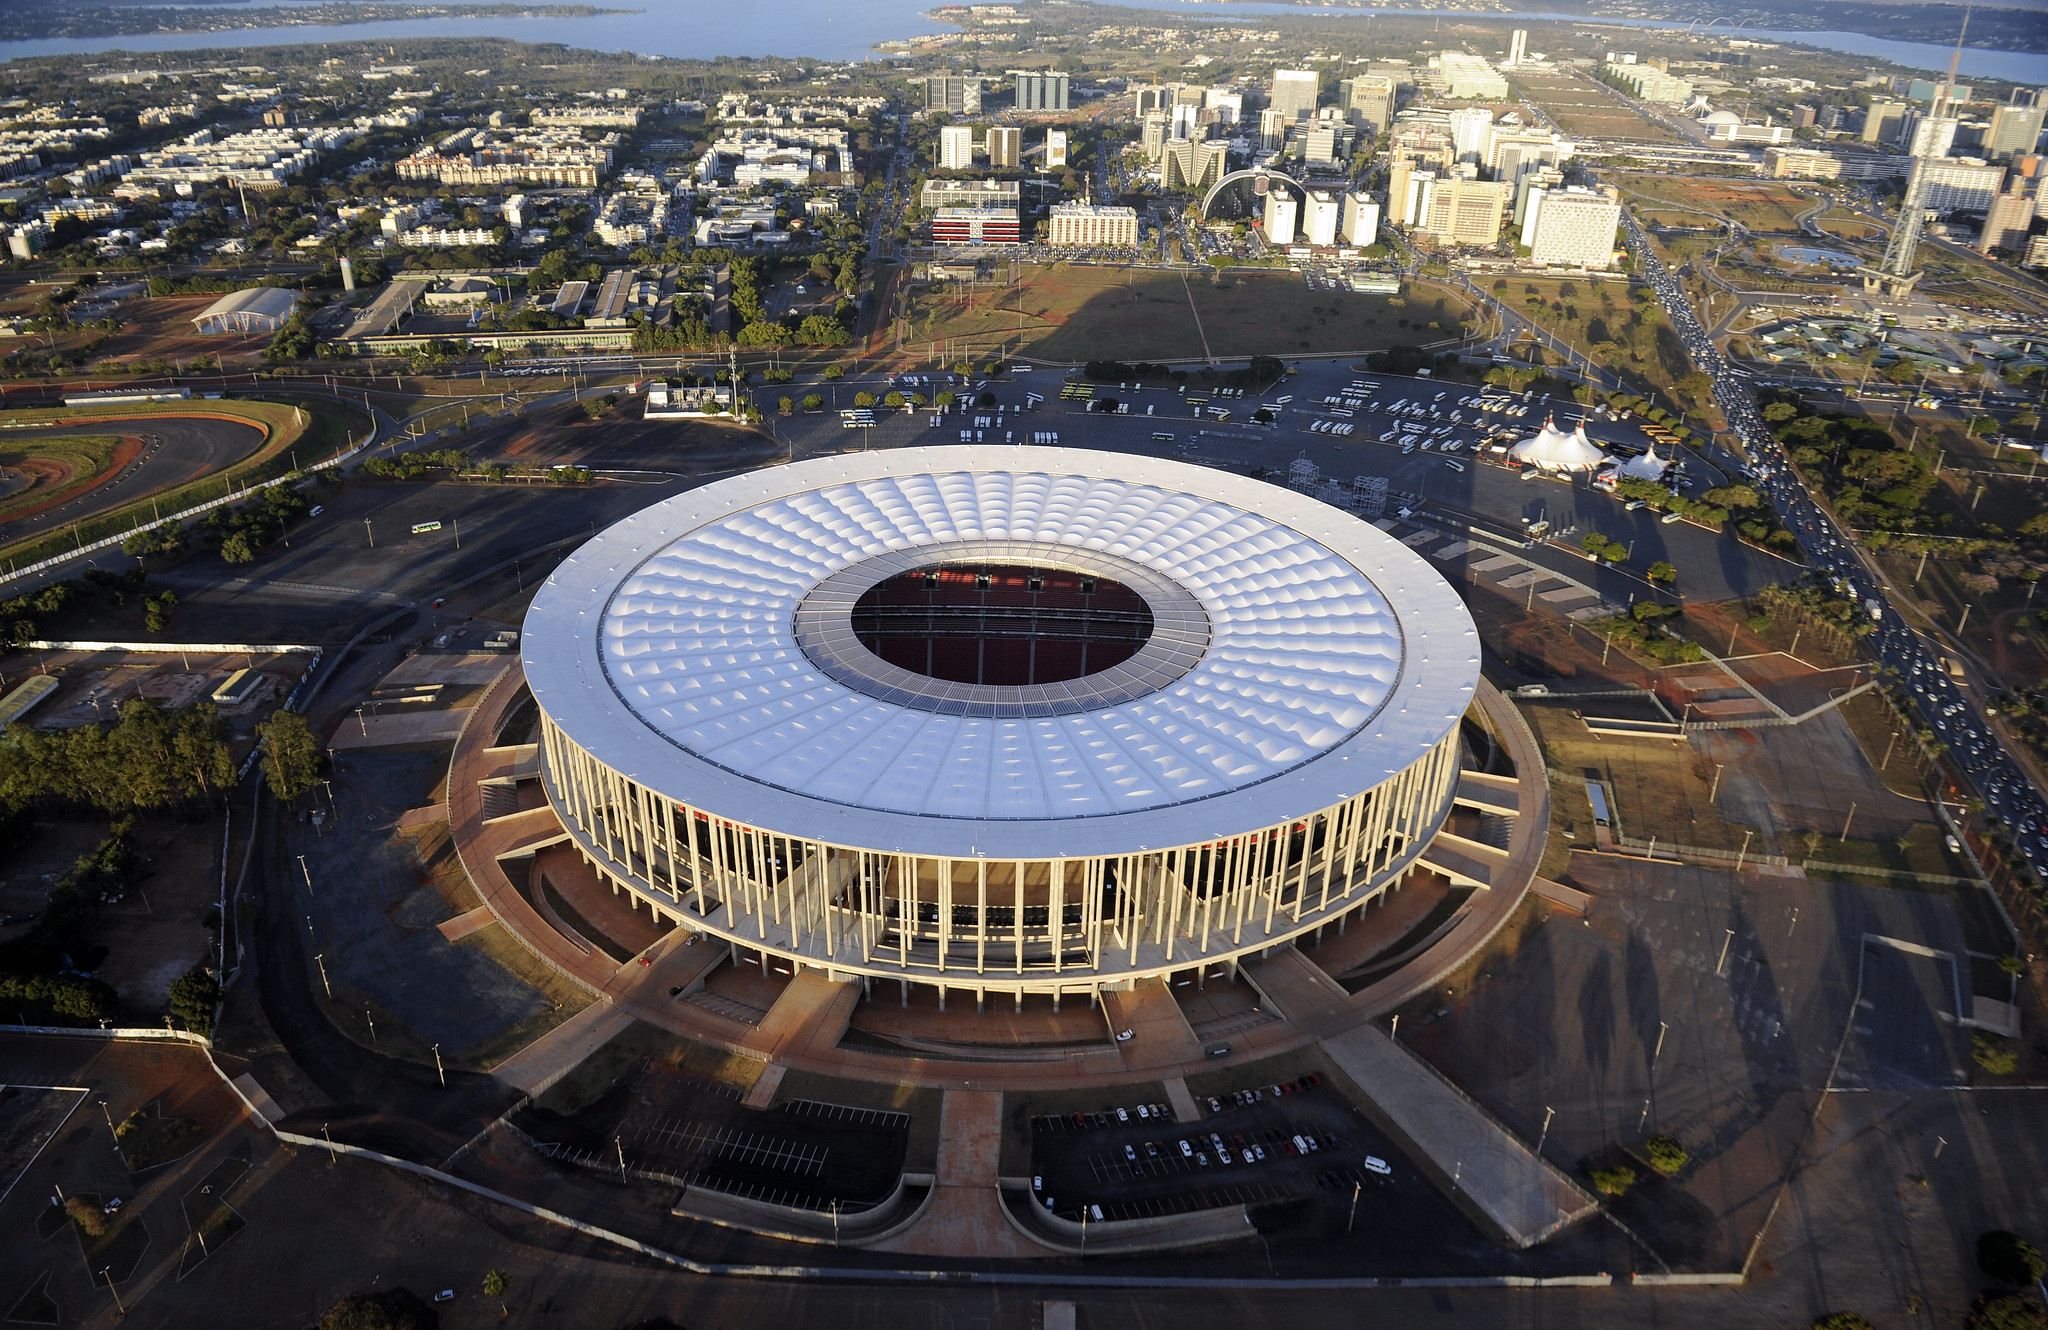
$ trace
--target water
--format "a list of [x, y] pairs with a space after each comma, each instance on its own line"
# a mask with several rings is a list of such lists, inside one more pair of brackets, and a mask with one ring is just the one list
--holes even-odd
[[[1616, 27], [1682, 29], [1688, 25], [1663, 21], [1600, 17], [1551, 12], [1499, 13], [1451, 10], [1393, 10], [1313, 7], [1249, 0], [1224, 4], [1188, 3], [1183, 0], [1117, 0], [1126, 6], [1189, 15], [1260, 15], [1364, 18], [1377, 13], [1404, 17], [1440, 17], [1503, 24], [1503, 46], [1506, 24], [1515, 21], [1553, 21]], [[1842, 54], [1888, 60], [1903, 67], [1946, 72], [1954, 46], [1889, 40], [1860, 33], [1836, 31], [1798, 32], [1742, 28], [1742, 38], [1801, 43]], [[1998, 51], [1964, 46], [1959, 75], [2037, 85], [2048, 84], [2048, 53]]]
[[1858, 265], [1860, 261], [1856, 256], [1835, 251], [1805, 247], [1783, 246], [1776, 251], [1779, 255], [1795, 262], [1849, 267]]
[[[216, 32], [0, 42], [0, 60], [32, 56], [93, 54], [111, 51], [148, 52], [442, 37], [484, 37], [679, 58], [782, 55], [837, 60], [862, 60], [875, 42], [951, 30], [919, 17], [936, 0], [776, 0], [768, 23], [756, 7], [697, 0], [610, 0], [645, 12], [580, 18], [449, 18], [321, 26], [295, 26]], [[1598, 18], [1551, 12], [1503, 13], [1468, 11], [1329, 9], [1247, 0], [1226, 4], [1188, 3], [1184, 0], [1119, 0], [1133, 7], [1199, 17], [1262, 15], [1364, 18], [1380, 12], [1409, 17], [1432, 15], [1504, 25], [1514, 21], [1561, 21], [1627, 28], [1683, 28], [1654, 20]], [[1945, 72], [1953, 48], [1934, 44], [1895, 41], [1859, 33], [1766, 31], [1744, 28], [1743, 37], [1805, 44], [1843, 54], [1887, 60], [1908, 68]], [[1964, 47], [1959, 73], [1974, 78], [2048, 86], [2048, 53], [1997, 51]]]
[[[837, 60], [863, 60], [875, 42], [952, 30], [919, 17], [937, 0], [863, 0], [851, 6], [840, 0], [774, 0], [771, 23], [758, 7], [702, 0], [586, 0], [595, 5], [637, 9], [643, 12], [584, 17], [476, 17], [277, 27], [201, 33], [159, 34], [0, 42], [0, 60], [37, 56], [91, 54], [110, 51], [151, 52], [423, 38], [484, 37], [536, 43], [557, 43], [582, 49], [684, 58], [784, 56]], [[252, 0], [265, 6], [277, 0]]]

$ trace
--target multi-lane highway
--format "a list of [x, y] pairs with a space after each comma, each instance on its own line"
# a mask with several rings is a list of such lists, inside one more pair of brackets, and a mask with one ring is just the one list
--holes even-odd
[[1882, 577], [1806, 490], [1761, 416], [1752, 390], [1710, 339], [1674, 276], [1655, 255], [1634, 219], [1624, 212], [1623, 225], [1629, 247], [1694, 359], [1714, 380], [1714, 396], [1743, 445], [1751, 480], [1768, 495], [1816, 569], [1859, 604], [1875, 624], [1874, 645], [1880, 661], [1896, 673], [1896, 681], [1975, 788], [1990, 813], [2005, 823], [2036, 877], [2048, 874], [2048, 804], [2003, 747], [1976, 701], [1958, 687], [1927, 640], [1904, 622]]

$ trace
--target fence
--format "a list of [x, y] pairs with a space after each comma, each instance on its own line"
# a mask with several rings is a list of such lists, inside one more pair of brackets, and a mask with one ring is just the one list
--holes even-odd
[[1689, 845], [1684, 843], [1656, 838], [1648, 840], [1617, 834], [1613, 838], [1616, 845], [1628, 848], [1646, 850], [1654, 855], [1667, 853], [1677, 860], [1694, 859], [1718, 862], [1765, 865], [1777, 867], [1789, 866], [1791, 860], [1785, 855], [1757, 853], [1744, 854], [1739, 851]]

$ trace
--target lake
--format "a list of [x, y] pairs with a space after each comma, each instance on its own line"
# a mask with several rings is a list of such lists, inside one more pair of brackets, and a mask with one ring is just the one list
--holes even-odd
[[[639, 5], [643, 12], [582, 18], [446, 18], [339, 25], [304, 25], [218, 32], [0, 42], [0, 60], [32, 56], [92, 54], [111, 51], [150, 52], [441, 37], [486, 37], [678, 58], [785, 55], [837, 60], [860, 60], [880, 41], [950, 30], [920, 17], [936, 0], [781, 0], [770, 8], [695, 0], [619, 0]], [[1652, 20], [1610, 19], [1558, 13], [1317, 8], [1246, 0], [1242, 3], [1188, 3], [1184, 0], [1119, 0], [1131, 7], [1220, 19], [1235, 15], [1330, 16], [1363, 19], [1378, 13], [1426, 17], [1436, 15], [1505, 24], [1517, 21], [1563, 21], [1629, 28], [1684, 27]], [[1909, 68], [1946, 71], [1952, 47], [1897, 41], [1857, 33], [1766, 31], [1744, 28], [1744, 37], [1803, 43], [1844, 54], [1888, 60]], [[1967, 77], [2048, 86], [2048, 53], [1997, 51], [1964, 47], [1960, 72]]]

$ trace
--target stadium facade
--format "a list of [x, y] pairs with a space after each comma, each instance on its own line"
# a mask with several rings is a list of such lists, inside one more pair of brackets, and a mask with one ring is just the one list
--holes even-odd
[[1075, 995], [1255, 956], [1373, 901], [1401, 879], [1446, 819], [1460, 767], [1460, 725], [1479, 677], [1478, 634], [1451, 586], [1415, 552], [1348, 513], [1287, 489], [1162, 459], [1051, 448], [937, 447], [818, 459], [722, 481], [654, 505], [606, 530], [563, 562], [534, 601], [523, 632], [524, 672], [540, 714], [541, 779], [564, 829], [603, 877], [679, 925], [841, 980], [901, 980], [990, 995]]

